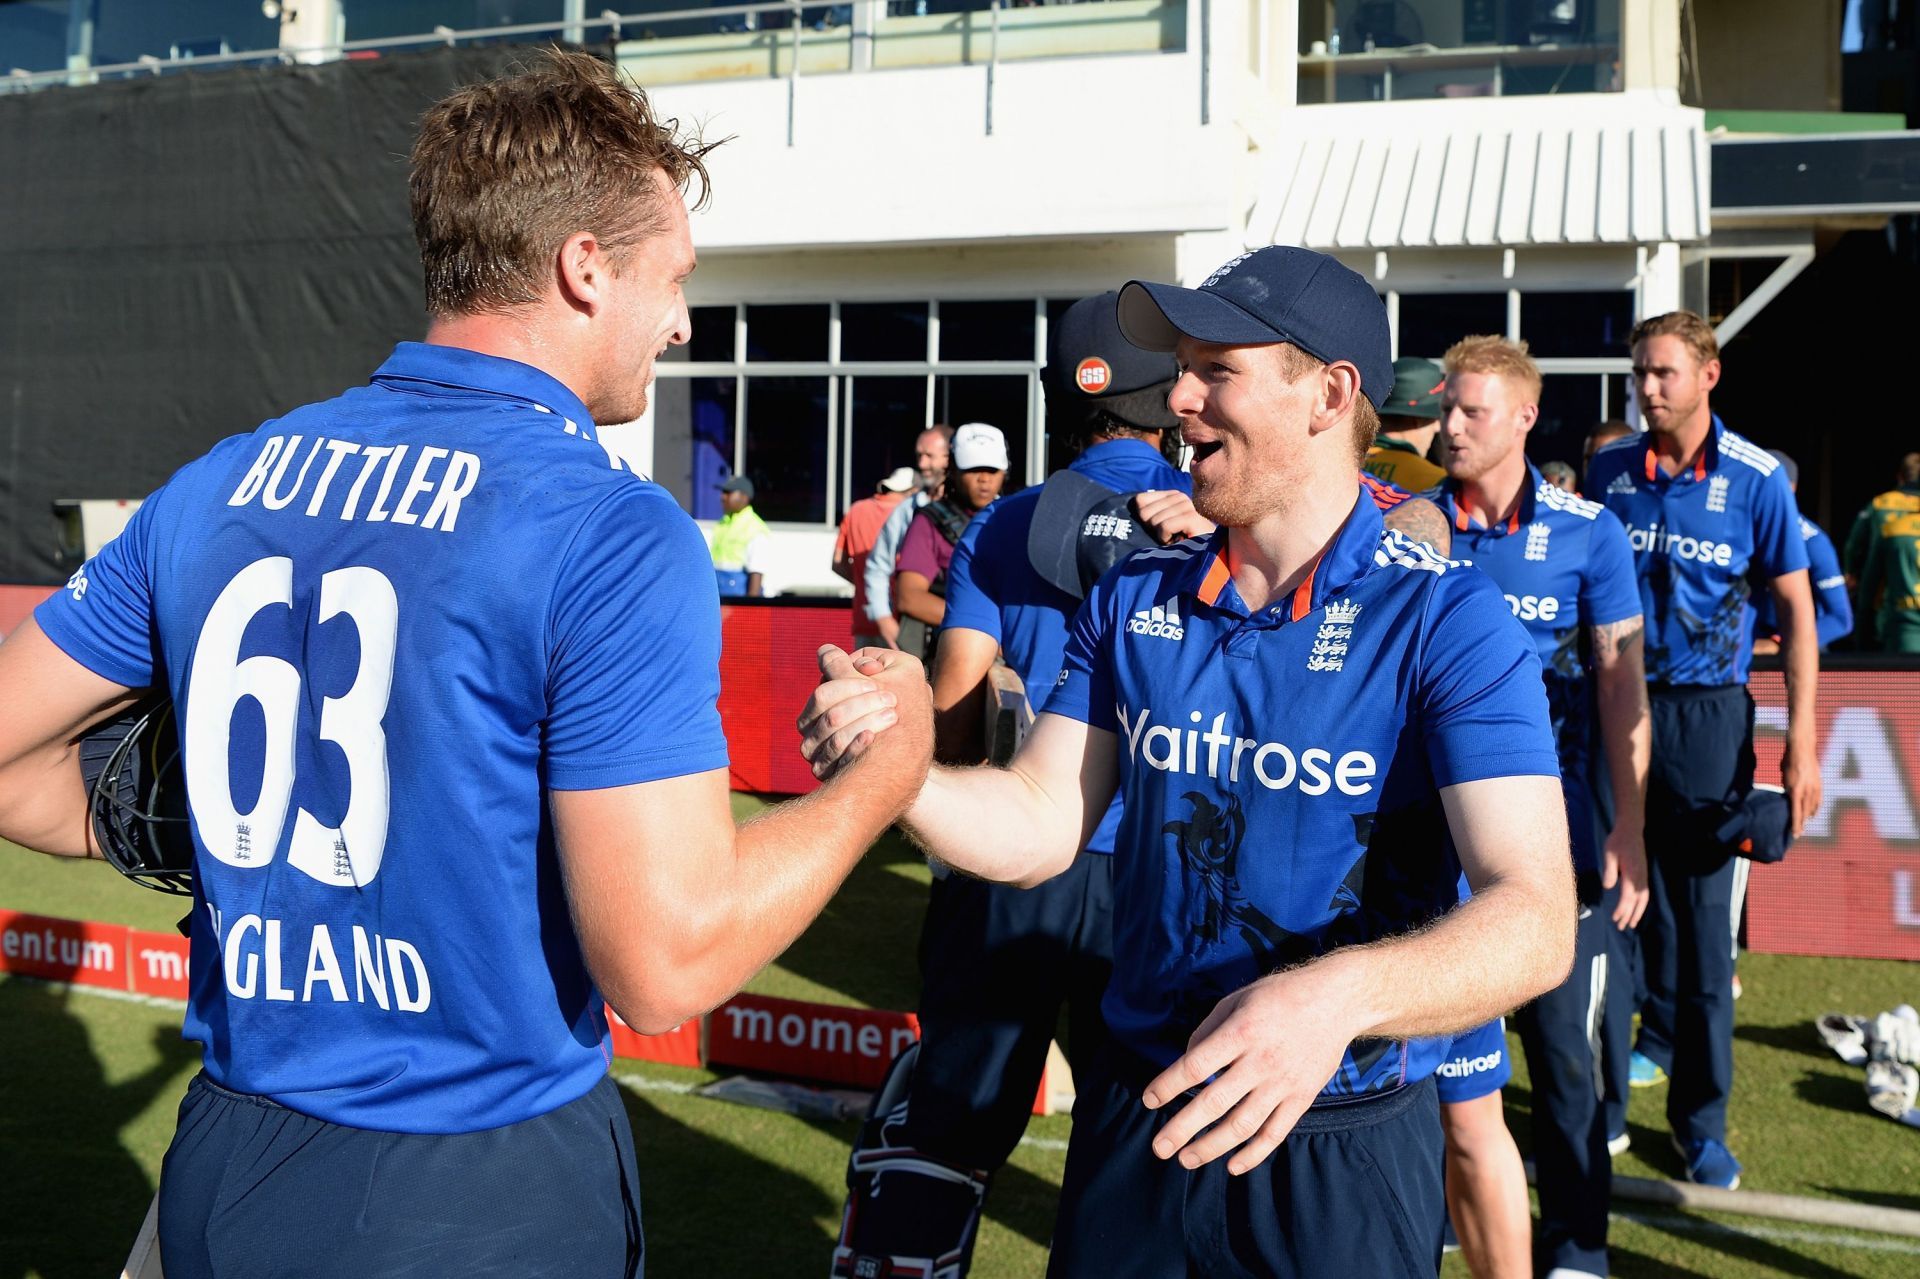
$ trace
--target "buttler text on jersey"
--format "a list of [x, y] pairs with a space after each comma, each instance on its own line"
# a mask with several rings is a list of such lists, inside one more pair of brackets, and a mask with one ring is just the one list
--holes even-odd
[[473, 453], [434, 446], [378, 445], [297, 435], [266, 437], [260, 452], [229, 499], [228, 506], [244, 507], [258, 499], [267, 510], [284, 510], [305, 495], [304, 514], [312, 518], [330, 514], [338, 519], [411, 525], [443, 532], [454, 531], [462, 499], [472, 492], [480, 477], [481, 461]]

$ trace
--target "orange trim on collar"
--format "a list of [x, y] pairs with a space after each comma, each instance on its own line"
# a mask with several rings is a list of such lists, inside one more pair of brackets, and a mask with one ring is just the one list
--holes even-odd
[[[1697, 481], [1702, 481], [1707, 477], [1706, 444], [1704, 440], [1695, 457], [1693, 467], [1693, 478]], [[1657, 463], [1654, 449], [1649, 445], [1645, 455], [1645, 470], [1647, 480], [1651, 482], [1657, 479]]]
[[1510, 535], [1518, 532], [1520, 524], [1520, 508], [1517, 502], [1508, 521], [1507, 531]]
[[1470, 522], [1464, 503], [1456, 499], [1455, 527], [1457, 531], [1464, 532], [1470, 531]]
[[1320, 561], [1318, 556], [1306, 576], [1293, 593], [1291, 608], [1290, 619], [1296, 622], [1302, 619], [1312, 610], [1313, 589]]
[[1215, 553], [1206, 574], [1195, 595], [1203, 604], [1214, 606], [1231, 576], [1223, 555]]

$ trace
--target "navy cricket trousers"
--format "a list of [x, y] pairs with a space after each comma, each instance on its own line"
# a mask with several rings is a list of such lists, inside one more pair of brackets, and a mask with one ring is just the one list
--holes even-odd
[[190, 1084], [162, 1170], [159, 1231], [167, 1279], [396, 1279], [400, 1276], [633, 1277], [641, 1275], [643, 1250], [633, 1137], [618, 1088], [608, 1076], [578, 1100], [533, 1119], [491, 1130], [451, 1135], [396, 1134], [339, 1126], [295, 1112], [262, 1097], [233, 1093], [199, 1075]]
[[1733, 1081], [1732, 1033], [1734, 1020], [1731, 908], [1736, 857], [1712, 837], [1728, 805], [1751, 788], [1756, 763], [1752, 746], [1754, 703], [1745, 687], [1666, 686], [1650, 685], [1653, 744], [1647, 803], [1646, 841], [1651, 879], [1650, 903], [1639, 930], [1647, 991], [1637, 1049], [1667, 1070], [1670, 1080], [1667, 1111], [1671, 1131], [1682, 1143], [1705, 1139], [1725, 1141], [1727, 1104]]
[[1149, 1111], [1139, 1097], [1157, 1069], [1110, 1042], [1079, 1091], [1048, 1273], [1051, 1279], [1393, 1279], [1438, 1274], [1445, 1207], [1437, 1091], [1431, 1078], [1380, 1097], [1309, 1111], [1271, 1157], [1239, 1177], [1229, 1175], [1225, 1156], [1192, 1171], [1152, 1154], [1151, 1140], [1179, 1106]]

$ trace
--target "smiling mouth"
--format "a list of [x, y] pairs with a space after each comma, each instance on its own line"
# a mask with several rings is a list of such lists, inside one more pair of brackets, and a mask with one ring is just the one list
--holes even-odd
[[1204, 442], [1190, 442], [1193, 451], [1192, 460], [1197, 463], [1209, 457], [1219, 450], [1221, 446], [1221, 441], [1215, 440]]

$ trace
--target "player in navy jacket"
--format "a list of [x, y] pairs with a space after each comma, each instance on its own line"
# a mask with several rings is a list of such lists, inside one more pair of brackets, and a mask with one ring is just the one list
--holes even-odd
[[[1574, 900], [1563, 805], [1538, 658], [1491, 581], [1385, 528], [1357, 473], [1392, 372], [1385, 311], [1367, 280], [1317, 252], [1267, 247], [1224, 265], [1197, 290], [1132, 283], [1121, 293], [1121, 326], [1138, 346], [1175, 350], [1183, 371], [1170, 400], [1193, 452], [1195, 506], [1223, 528], [1211, 537], [1138, 553], [1100, 580], [1075, 621], [1057, 688], [1009, 770], [937, 770], [906, 819], [935, 856], [982, 878], [1036, 884], [1066, 870], [1125, 775], [1125, 801], [1115, 849], [1115, 973], [1103, 1006], [1110, 1039], [1081, 1090], [1051, 1261], [1055, 1275], [1434, 1274], [1443, 1209], [1434, 1074], [1453, 1035], [1564, 981], [1572, 955]], [[830, 771], [861, 705], [818, 695], [802, 718], [815, 767]], [[919, 678], [914, 663], [894, 657], [881, 682]], [[1460, 903], [1461, 868], [1475, 895]]]

